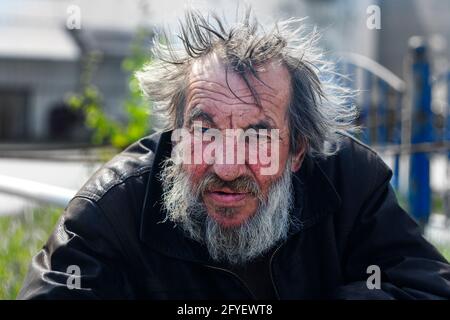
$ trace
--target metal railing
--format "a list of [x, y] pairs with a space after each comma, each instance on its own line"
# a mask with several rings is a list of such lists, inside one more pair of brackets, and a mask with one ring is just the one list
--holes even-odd
[[[400, 192], [400, 166], [406, 165], [402, 181], [406, 181], [407, 187], [403, 189], [408, 191], [404, 195], [407, 200], [408, 210], [419, 223], [426, 224], [430, 215], [433, 199], [431, 185], [431, 161], [435, 155], [445, 156], [447, 160], [446, 166], [448, 171], [450, 155], [450, 119], [448, 111], [450, 107], [450, 72], [445, 72], [433, 78], [430, 58], [426, 42], [422, 38], [412, 37], [409, 44], [410, 50], [405, 60], [405, 72], [403, 80], [376, 62], [366, 57], [355, 54], [342, 54], [340, 63], [342, 72], [351, 79], [349, 85], [361, 93], [356, 103], [360, 111], [359, 125], [363, 128], [359, 138], [374, 148], [381, 154], [393, 157], [394, 161], [392, 167], [394, 174], [391, 184]], [[446, 98], [445, 105], [439, 112], [433, 109], [437, 99], [436, 89], [438, 85], [444, 88]], [[443, 196], [445, 214], [450, 215], [450, 200], [448, 184], [439, 198]]]
[[19, 196], [31, 200], [47, 204], [51, 204], [62, 207], [66, 206], [76, 193], [76, 191], [69, 189], [23, 179], [0, 175], [0, 192], [16, 196]]

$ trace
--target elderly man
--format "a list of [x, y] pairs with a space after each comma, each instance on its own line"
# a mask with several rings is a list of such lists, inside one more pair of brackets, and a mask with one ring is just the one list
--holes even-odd
[[262, 31], [249, 13], [237, 24], [227, 28], [218, 17], [209, 18], [190, 10], [181, 26], [182, 51], [166, 42], [155, 44], [155, 61], [137, 74], [144, 92], [155, 102], [154, 112], [165, 124], [165, 130], [140, 140], [118, 155], [95, 174], [70, 202], [46, 245], [33, 259], [19, 299], [63, 298], [234, 299], [426, 299], [450, 298], [450, 265], [421, 235], [419, 228], [398, 204], [390, 184], [391, 172], [374, 151], [350, 136], [356, 109], [348, 107], [347, 99], [350, 93], [336, 83], [330, 63], [323, 61], [316, 44], [317, 35], [290, 30], [290, 22], [280, 23], [270, 31]]

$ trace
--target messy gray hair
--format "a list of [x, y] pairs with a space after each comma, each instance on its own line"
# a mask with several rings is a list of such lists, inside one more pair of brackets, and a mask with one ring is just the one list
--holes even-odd
[[249, 77], [258, 78], [258, 69], [270, 60], [277, 59], [287, 68], [291, 77], [291, 94], [287, 117], [290, 133], [290, 153], [295, 153], [304, 147], [309, 156], [327, 156], [335, 153], [339, 149], [341, 132], [350, 133], [356, 129], [353, 123], [357, 116], [357, 109], [349, 103], [353, 95], [351, 90], [343, 86], [340, 75], [334, 70], [334, 64], [324, 59], [323, 53], [318, 44], [321, 35], [315, 30], [307, 32], [302, 19], [290, 19], [276, 23], [270, 31], [265, 31], [253, 15], [250, 8], [234, 25], [227, 26], [224, 20], [214, 13], [204, 14], [193, 9], [187, 9], [184, 21], [180, 21], [180, 38], [183, 46], [176, 49], [174, 43], [170, 41], [165, 32], [161, 32], [154, 42], [153, 51], [154, 60], [136, 74], [143, 92], [154, 102], [153, 115], [157, 116], [164, 129], [180, 128], [183, 124], [183, 114], [185, 107], [187, 79], [193, 62], [212, 53], [217, 54], [226, 66], [243, 78], [257, 103], [259, 102], [257, 94], [250, 84]]

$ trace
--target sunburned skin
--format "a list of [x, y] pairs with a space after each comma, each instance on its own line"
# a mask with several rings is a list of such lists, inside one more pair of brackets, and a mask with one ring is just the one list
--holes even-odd
[[[276, 62], [267, 63], [259, 74], [260, 81], [254, 78], [249, 79], [251, 84], [256, 91], [260, 101], [260, 107], [254, 100], [251, 92], [242, 78], [230, 70], [226, 73], [224, 66], [215, 54], [193, 64], [187, 87], [187, 101], [184, 116], [184, 127], [191, 130], [193, 121], [201, 121], [205, 128], [214, 128], [223, 131], [227, 129], [242, 129], [267, 127], [267, 129], [279, 129], [279, 148], [277, 156], [279, 163], [279, 167], [275, 174], [269, 175], [261, 174], [262, 163], [216, 163], [184, 164], [183, 168], [190, 174], [193, 184], [197, 185], [208, 172], [213, 172], [221, 179], [225, 181], [233, 181], [239, 177], [246, 176], [256, 181], [265, 200], [270, 187], [283, 173], [289, 154], [289, 131], [286, 117], [290, 93], [290, 76], [285, 67]], [[225, 227], [239, 226], [255, 213], [258, 207], [258, 200], [253, 194], [242, 192], [237, 192], [228, 188], [208, 190], [202, 197], [209, 215]], [[294, 156], [291, 166], [291, 171], [297, 171], [300, 167], [304, 152], [302, 150]]]

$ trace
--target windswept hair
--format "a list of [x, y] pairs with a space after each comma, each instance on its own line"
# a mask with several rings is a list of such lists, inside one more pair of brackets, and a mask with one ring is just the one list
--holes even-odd
[[302, 146], [306, 146], [308, 155], [321, 157], [334, 154], [339, 148], [341, 133], [352, 133], [356, 128], [353, 123], [357, 115], [357, 108], [349, 103], [353, 95], [352, 91], [342, 85], [341, 77], [334, 69], [334, 64], [324, 59], [324, 55], [318, 44], [320, 36], [316, 29], [307, 32], [302, 19], [290, 19], [275, 23], [268, 32], [259, 24], [249, 8], [234, 25], [228, 26], [224, 20], [214, 13], [204, 14], [193, 9], [186, 10], [184, 21], [180, 21], [180, 32], [178, 36], [181, 40], [182, 46], [170, 41], [166, 33], [161, 32], [154, 42], [153, 51], [154, 60], [136, 74], [143, 92], [154, 102], [153, 113], [163, 125], [163, 129], [180, 128], [183, 123], [183, 112], [185, 107], [187, 82], [191, 66], [194, 61], [214, 52], [227, 67], [241, 76], [251, 91], [256, 102], [259, 102], [257, 94], [250, 84], [250, 77], [258, 78], [258, 71], [267, 62], [277, 59], [287, 68], [291, 77], [291, 94], [287, 117], [290, 131], [290, 153], [296, 153]]

